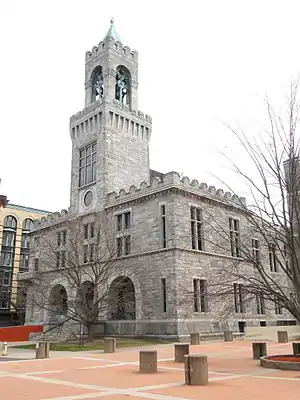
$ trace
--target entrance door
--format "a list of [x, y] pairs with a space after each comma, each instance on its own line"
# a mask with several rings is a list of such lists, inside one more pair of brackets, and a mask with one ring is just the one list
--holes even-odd
[[246, 324], [246, 322], [244, 321], [238, 321], [239, 332], [242, 333], [244, 333], [245, 328]]

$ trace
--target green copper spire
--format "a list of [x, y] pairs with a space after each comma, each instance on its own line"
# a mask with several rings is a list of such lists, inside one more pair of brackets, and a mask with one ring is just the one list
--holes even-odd
[[122, 42], [120, 37], [116, 31], [114, 24], [114, 19], [112, 18], [110, 22], [110, 27], [104, 39], [105, 40], [109, 37], [111, 37], [116, 41]]

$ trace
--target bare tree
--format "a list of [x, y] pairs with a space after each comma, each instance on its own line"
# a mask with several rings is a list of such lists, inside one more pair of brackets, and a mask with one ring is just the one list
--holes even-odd
[[[97, 213], [94, 221], [83, 222], [81, 218], [70, 220], [64, 225], [49, 232], [45, 231], [40, 238], [40, 245], [41, 251], [39, 272], [34, 282], [35, 290], [34, 300], [37, 306], [46, 310], [50, 321], [58, 323], [65, 320], [75, 321], [86, 327], [89, 340], [93, 337], [95, 324], [106, 319], [109, 313], [111, 319], [135, 319], [135, 294], [130, 278], [130, 270], [122, 268], [118, 260], [118, 252], [115, 241], [114, 233], [104, 216]], [[113, 289], [110, 285], [114, 281]], [[48, 290], [50, 284], [52, 289]]]

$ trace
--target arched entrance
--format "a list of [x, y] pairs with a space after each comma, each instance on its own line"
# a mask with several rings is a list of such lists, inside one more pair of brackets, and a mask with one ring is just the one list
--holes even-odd
[[57, 284], [52, 289], [50, 293], [49, 304], [49, 322], [58, 322], [62, 320], [63, 320], [67, 313], [68, 309], [68, 299], [66, 290], [63, 285]]
[[128, 277], [122, 276], [115, 279], [112, 283], [109, 290], [109, 311], [108, 318], [112, 320], [134, 320], [136, 317], [136, 308], [135, 289], [132, 281]]

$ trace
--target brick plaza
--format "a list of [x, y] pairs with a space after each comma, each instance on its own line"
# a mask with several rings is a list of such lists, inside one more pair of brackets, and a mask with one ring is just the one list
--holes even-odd
[[[1, 399], [17, 400], [21, 399], [74, 400], [89, 399], [126, 400], [151, 399], [155, 400], [220, 399], [249, 399], [280, 399], [284, 397], [290, 400], [299, 399], [300, 381], [300, 371], [283, 371], [260, 368], [259, 361], [252, 360], [252, 350], [250, 341], [239, 340], [234, 342], [207, 342], [197, 346], [190, 346], [190, 354], [204, 354], [208, 356], [209, 374], [209, 386], [185, 386], [184, 381], [184, 365], [174, 362], [174, 345], [151, 346], [151, 349], [158, 349], [159, 371], [154, 374], [142, 374], [138, 373], [139, 355], [139, 349], [120, 349], [112, 354], [105, 354], [100, 351], [77, 352], [69, 356], [39, 360], [9, 361], [0, 363], [0, 369]], [[283, 344], [268, 342], [268, 354], [288, 354], [292, 352], [291, 343]]]

